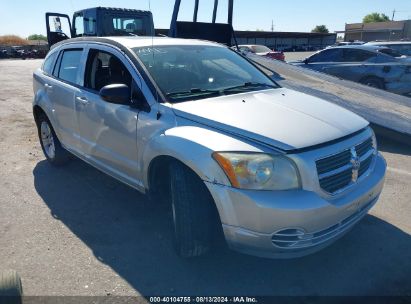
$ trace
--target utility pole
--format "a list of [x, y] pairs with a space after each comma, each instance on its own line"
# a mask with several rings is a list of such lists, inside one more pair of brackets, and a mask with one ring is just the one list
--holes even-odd
[[272, 19], [271, 31], [274, 32], [274, 24]]
[[394, 17], [395, 17], [396, 10], [394, 8], [392, 16], [392, 21], [394, 21]]

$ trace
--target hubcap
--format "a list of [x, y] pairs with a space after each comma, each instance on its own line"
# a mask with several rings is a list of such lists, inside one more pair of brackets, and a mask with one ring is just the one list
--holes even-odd
[[43, 146], [45, 152], [48, 158], [53, 159], [55, 156], [55, 147], [53, 135], [51, 131], [51, 129], [48, 123], [44, 121], [41, 124], [40, 132], [41, 134], [41, 139]]

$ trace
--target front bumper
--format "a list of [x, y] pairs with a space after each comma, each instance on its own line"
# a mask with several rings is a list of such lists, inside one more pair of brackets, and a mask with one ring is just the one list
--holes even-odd
[[216, 203], [221, 219], [226, 240], [230, 248], [245, 253], [258, 256], [276, 258], [290, 258], [303, 256], [317, 251], [327, 246], [340, 237], [357, 223], [377, 201], [383, 186], [386, 167], [385, 159], [378, 153], [374, 169], [367, 177], [338, 198], [325, 199], [314, 192], [304, 190], [282, 191], [255, 191], [236, 189], [229, 187], [206, 182], [209, 189]]

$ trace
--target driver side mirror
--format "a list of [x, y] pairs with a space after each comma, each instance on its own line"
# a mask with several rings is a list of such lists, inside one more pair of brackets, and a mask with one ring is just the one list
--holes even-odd
[[127, 85], [123, 84], [112, 84], [104, 86], [100, 91], [99, 94], [102, 99], [110, 103], [119, 104], [126, 104], [130, 102], [131, 91], [129, 87]]
[[131, 102], [130, 106], [139, 110], [146, 112], [150, 112], [151, 108], [144, 95], [140, 88], [137, 85], [133, 80], [132, 86]]

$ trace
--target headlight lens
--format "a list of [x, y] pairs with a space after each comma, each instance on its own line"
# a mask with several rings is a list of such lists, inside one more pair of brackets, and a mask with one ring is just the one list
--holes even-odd
[[298, 172], [292, 160], [282, 156], [275, 156], [266, 154], [258, 153], [224, 152], [214, 152], [213, 157], [224, 171], [231, 183], [233, 187], [244, 189], [263, 190], [287, 190], [300, 188], [300, 181]]

